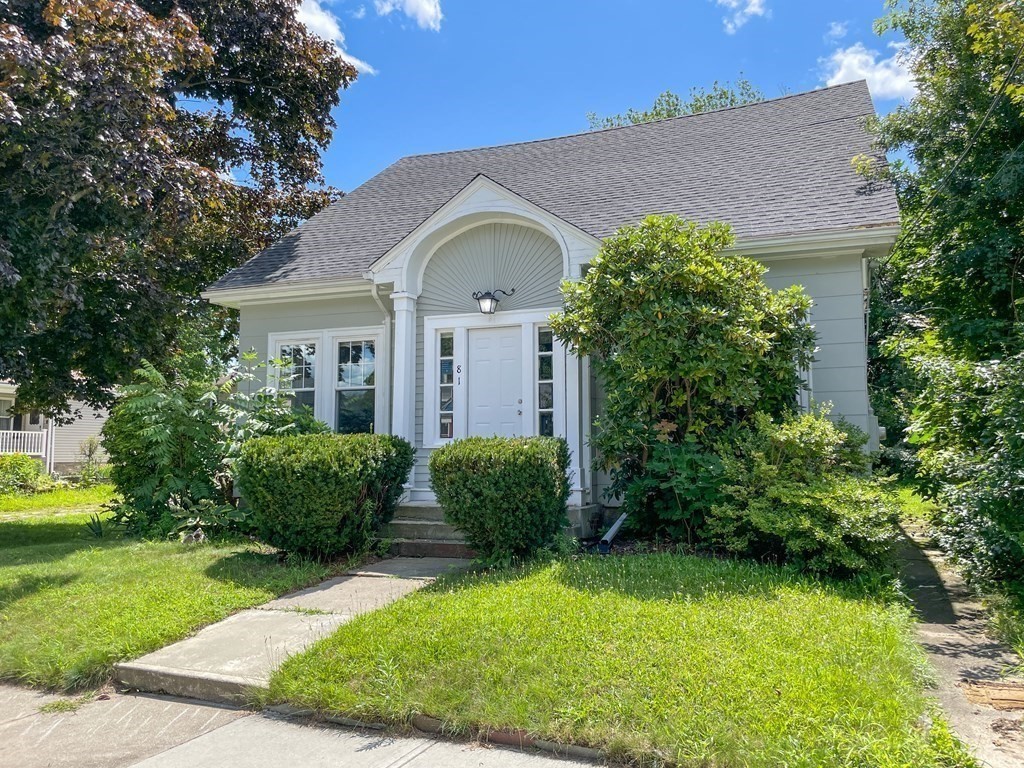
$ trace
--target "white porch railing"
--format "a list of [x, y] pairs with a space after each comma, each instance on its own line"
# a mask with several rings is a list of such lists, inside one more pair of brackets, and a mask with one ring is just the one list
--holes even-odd
[[43, 456], [45, 452], [46, 432], [42, 431], [36, 432], [2, 430], [0, 434], [0, 454], [13, 453], [23, 453], [36, 456]]

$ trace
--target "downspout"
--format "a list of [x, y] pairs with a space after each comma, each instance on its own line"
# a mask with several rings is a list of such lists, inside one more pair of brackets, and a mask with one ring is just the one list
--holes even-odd
[[386, 357], [388, 364], [388, 374], [386, 378], [385, 401], [385, 409], [388, 427], [388, 433], [392, 433], [391, 416], [392, 410], [391, 405], [393, 394], [393, 374], [394, 356], [392, 344], [394, 317], [380, 297], [377, 283], [371, 283], [371, 295], [381, 311], [385, 319], [384, 326], [385, 331], [384, 338]]

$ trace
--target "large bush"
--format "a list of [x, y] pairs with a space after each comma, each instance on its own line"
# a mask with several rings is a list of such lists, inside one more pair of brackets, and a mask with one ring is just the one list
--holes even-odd
[[774, 421], [763, 414], [755, 417], [753, 426], [719, 446], [721, 487], [719, 501], [711, 506], [706, 517], [706, 541], [716, 549], [769, 561], [790, 563], [803, 570], [836, 575], [848, 575], [880, 567], [895, 538], [898, 506], [880, 483], [866, 476], [867, 459], [862, 450], [865, 435], [850, 424], [835, 425], [822, 410]]
[[23, 493], [30, 493], [35, 490], [42, 476], [42, 465], [38, 460], [26, 454], [17, 453], [0, 454], [0, 495]]
[[448, 522], [465, 534], [468, 543], [485, 562], [497, 563], [528, 556], [552, 543], [558, 533], [567, 525], [566, 506], [570, 491], [568, 475], [569, 449], [563, 439], [538, 437], [494, 438], [471, 437], [453, 442], [433, 452], [430, 459], [430, 473], [432, 486]]
[[688, 483], [702, 474], [701, 465], [716, 439], [757, 412], [779, 415], [794, 407], [800, 383], [799, 368], [809, 362], [814, 345], [814, 330], [806, 323], [811, 300], [797, 287], [775, 292], [762, 280], [767, 269], [752, 259], [722, 253], [735, 242], [729, 226], [717, 222], [704, 227], [671, 216], [649, 217], [637, 226], [624, 228], [606, 240], [582, 280], [563, 284], [564, 313], [551, 319], [556, 334], [582, 356], [589, 356], [606, 396], [593, 441], [597, 450], [596, 468], [612, 474], [611, 494], [625, 498], [626, 508], [650, 530], [664, 522], [691, 534], [701, 511], [690, 507], [707, 503], [687, 496]]
[[403, 483], [413, 465], [415, 453], [408, 441], [390, 435], [321, 435], [261, 437], [244, 443], [235, 469], [244, 499], [251, 509], [251, 520], [255, 533], [265, 542], [286, 551], [322, 558], [365, 549], [383, 524], [390, 520], [403, 490]]
[[219, 382], [179, 374], [165, 375], [144, 360], [132, 383], [121, 391], [103, 429], [103, 446], [108, 455], [111, 479], [123, 499], [115, 518], [134, 532], [166, 533], [181, 525], [174, 509], [209, 501], [219, 505], [232, 503], [233, 464], [245, 440], [264, 434], [280, 435], [327, 431], [328, 427], [305, 414], [293, 412], [288, 397], [274, 389], [254, 384], [259, 366], [248, 353], [239, 368]]

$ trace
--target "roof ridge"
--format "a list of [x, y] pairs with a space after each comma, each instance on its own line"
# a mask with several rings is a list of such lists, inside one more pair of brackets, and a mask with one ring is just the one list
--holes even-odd
[[664, 118], [638, 123], [588, 130], [542, 138], [442, 151], [434, 152], [417, 153], [401, 156], [393, 165], [411, 159], [457, 154], [516, 146], [528, 145], [630, 129], [644, 128], [651, 125], [702, 117], [708, 115], [750, 108], [849, 87], [866, 83], [866, 79], [862, 79], [795, 93], [791, 93], [769, 99], [694, 113]]

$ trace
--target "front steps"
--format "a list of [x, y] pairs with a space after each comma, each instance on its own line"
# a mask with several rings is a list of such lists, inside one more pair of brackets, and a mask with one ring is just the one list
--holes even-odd
[[395, 556], [410, 557], [472, 558], [474, 554], [465, 543], [465, 538], [461, 533], [445, 522], [443, 512], [436, 504], [417, 502], [409, 502], [398, 507], [394, 518], [385, 530], [385, 537], [391, 541], [391, 554]]

